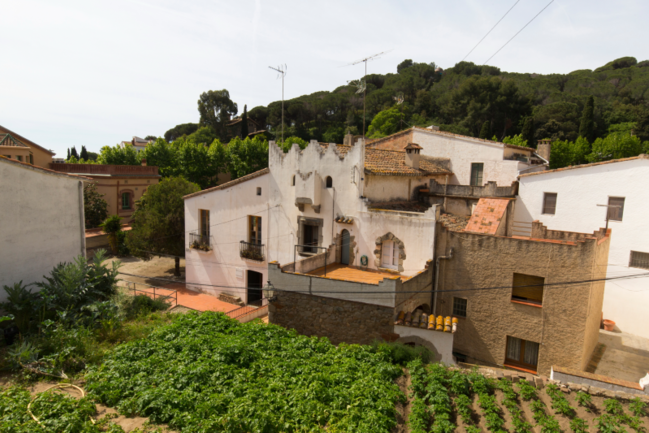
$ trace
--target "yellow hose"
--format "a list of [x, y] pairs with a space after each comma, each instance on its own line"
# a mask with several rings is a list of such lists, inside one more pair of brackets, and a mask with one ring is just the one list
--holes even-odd
[[[27, 410], [30, 415], [39, 425], [43, 427], [43, 424], [35, 416], [31, 410], [31, 406], [34, 401], [41, 395], [46, 392], [52, 389], [59, 388], [75, 388], [81, 392], [81, 398], [85, 397], [85, 393], [83, 389], [75, 385], [69, 384], [56, 384], [51, 386], [44, 391], [38, 394], [32, 398], [28, 405]], [[92, 423], [95, 424], [94, 418], [90, 417]]]

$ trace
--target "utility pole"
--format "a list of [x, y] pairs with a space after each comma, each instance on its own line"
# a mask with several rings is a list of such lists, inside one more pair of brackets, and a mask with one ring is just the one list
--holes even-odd
[[359, 85], [359, 94], [361, 89], [363, 93], [363, 128], [362, 135], [365, 139], [366, 115], [366, 86], [367, 66], [367, 62], [376, 59], [380, 56], [389, 52], [390, 51], [384, 51], [376, 54], [351, 63], [344, 66], [350, 66], [355, 65], [361, 63], [365, 63], [365, 69], [363, 79]]
[[[287, 65], [285, 64], [286, 65], [281, 65], [276, 68], [269, 66], [269, 68], [276, 71], [281, 75], [282, 83], [282, 96], [281, 121], [282, 125], [281, 130], [281, 143], [285, 142], [283, 138], [284, 134], [284, 78], [286, 74]], [[279, 74], [278, 77], [279, 79]]]

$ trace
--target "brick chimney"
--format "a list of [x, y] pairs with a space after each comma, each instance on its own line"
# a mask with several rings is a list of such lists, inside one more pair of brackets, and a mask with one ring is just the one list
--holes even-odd
[[141, 161], [141, 165], [143, 166], [147, 166], [147, 161], [144, 157]]
[[423, 148], [417, 144], [413, 143], [409, 143], [405, 148], [406, 153], [405, 162], [407, 166], [415, 169], [419, 169], [420, 155], [420, 150]]
[[548, 161], [549, 162], [550, 161], [551, 149], [551, 142], [548, 138], [543, 140], [539, 140], [537, 144], [537, 149], [536, 153], [544, 159]]

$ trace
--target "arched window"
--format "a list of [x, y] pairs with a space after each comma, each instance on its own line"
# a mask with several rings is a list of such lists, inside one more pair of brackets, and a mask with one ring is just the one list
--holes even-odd
[[297, 176], [293, 175], [292, 180], [292, 186], [295, 186], [296, 182], [296, 177]]
[[122, 203], [122, 210], [130, 210], [131, 208], [131, 193], [127, 192], [123, 192], [121, 195]]
[[333, 182], [332, 178], [331, 176], [327, 176], [326, 181], [326, 188], [332, 188]]

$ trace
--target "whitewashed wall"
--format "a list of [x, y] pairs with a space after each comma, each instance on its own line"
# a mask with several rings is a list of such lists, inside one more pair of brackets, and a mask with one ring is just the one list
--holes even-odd
[[[607, 274], [608, 278], [621, 276], [648, 273], [645, 269], [629, 268], [630, 251], [649, 252], [649, 219], [646, 214], [649, 209], [649, 159], [636, 159], [520, 177], [519, 196], [516, 204], [514, 220], [528, 222], [539, 220], [550, 229], [581, 232], [591, 232], [605, 226], [606, 209], [596, 204], [608, 204], [608, 197], [625, 197], [623, 221], [610, 221], [609, 227], [612, 231]], [[613, 320], [621, 331], [649, 338], [649, 320], [646, 315], [649, 308], [649, 278], [607, 281], [603, 308], [604, 318]], [[545, 192], [557, 193], [557, 204], [555, 216], [542, 214], [543, 197]]]
[[1, 287], [5, 285], [10, 286], [21, 281], [25, 284], [40, 282], [60, 262], [70, 262], [80, 255], [85, 255], [85, 236], [83, 210], [83, 185], [81, 180], [63, 175], [50, 173], [0, 159], [0, 178], [2, 182], [0, 193], [0, 301], [6, 300], [6, 293]]

